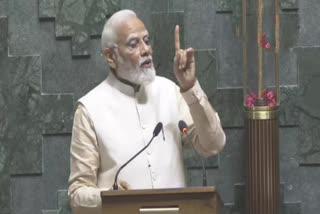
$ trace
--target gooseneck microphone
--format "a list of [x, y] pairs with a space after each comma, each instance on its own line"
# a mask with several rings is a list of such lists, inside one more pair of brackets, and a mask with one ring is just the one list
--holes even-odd
[[121, 170], [129, 163], [135, 158], [149, 146], [155, 137], [159, 134], [162, 129], [163, 132], [163, 126], [161, 122], [159, 122], [154, 129], [152, 138], [150, 140], [148, 144], [144, 147], [136, 154], [130, 159], [119, 168], [116, 174], [115, 179], [113, 186], [114, 191], [115, 190], [118, 190], [118, 186], [117, 182], [118, 176]]
[[191, 144], [194, 151], [195, 152], [199, 162], [200, 162], [202, 166], [203, 176], [203, 184], [201, 185], [206, 186], [207, 186], [207, 179], [205, 166], [202, 159], [196, 150], [187, 132], [187, 127], [186, 123], [182, 120], [180, 120], [178, 124], [178, 126], [181, 132], [186, 136], [187, 140], [189, 143], [190, 144]]

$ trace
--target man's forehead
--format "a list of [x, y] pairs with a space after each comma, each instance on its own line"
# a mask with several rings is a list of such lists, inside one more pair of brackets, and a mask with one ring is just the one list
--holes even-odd
[[139, 19], [135, 17], [130, 17], [132, 18], [129, 18], [120, 25], [118, 30], [118, 34], [120, 37], [124, 37], [126, 39], [133, 36], [139, 36], [140, 34], [144, 34], [144, 35], [148, 34], [148, 32], [145, 27], [142, 21]]
[[146, 29], [145, 31], [139, 32], [131, 33], [127, 36], [127, 40], [132, 40], [130, 39], [136, 38], [142, 36], [143, 37], [148, 35], [148, 31]]

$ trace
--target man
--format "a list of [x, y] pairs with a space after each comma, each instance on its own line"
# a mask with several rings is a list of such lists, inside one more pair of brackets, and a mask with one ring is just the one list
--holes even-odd
[[149, 43], [149, 34], [141, 20], [137, 18], [134, 12], [129, 10], [123, 10], [114, 14], [106, 23], [102, 35], [102, 45], [104, 54], [111, 71], [108, 75], [107, 79], [78, 101], [74, 118], [71, 149], [71, 172], [69, 182], [69, 195], [72, 207], [75, 213], [84, 209], [99, 210], [101, 206], [100, 191], [105, 190], [111, 190], [115, 175], [120, 166], [128, 160], [148, 143], [152, 135], [153, 129], [158, 122], [162, 122], [165, 135], [165, 141], [161, 136], [154, 139], [153, 143], [142, 153], [120, 172], [118, 184], [120, 189], [139, 189], [181, 187], [185, 187], [184, 173], [183, 168], [181, 135], [177, 125], [179, 120], [185, 120], [189, 128], [189, 133], [197, 151], [205, 157], [216, 154], [222, 150], [225, 144], [225, 135], [221, 127], [218, 115], [210, 105], [195, 76], [195, 62], [193, 49], [181, 50], [179, 38], [179, 25], [175, 30], [175, 44], [176, 52], [174, 60], [174, 72], [179, 83], [180, 87], [176, 86], [172, 81], [155, 75], [152, 59], [152, 49]]

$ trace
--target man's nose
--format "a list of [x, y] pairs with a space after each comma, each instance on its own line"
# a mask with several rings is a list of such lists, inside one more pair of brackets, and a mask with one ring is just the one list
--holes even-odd
[[141, 43], [140, 51], [142, 56], [146, 55], [150, 55], [150, 46], [148, 45], [144, 42]]

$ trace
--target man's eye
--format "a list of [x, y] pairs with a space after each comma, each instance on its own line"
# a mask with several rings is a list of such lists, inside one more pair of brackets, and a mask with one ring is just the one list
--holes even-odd
[[139, 41], [137, 39], [133, 39], [128, 42], [128, 46], [131, 48], [136, 48], [138, 45]]
[[130, 43], [129, 46], [132, 48], [136, 48], [137, 47], [137, 43], [135, 41], [134, 43]]
[[149, 45], [150, 41], [149, 42], [149, 38], [145, 38], [144, 40], [145, 44]]

